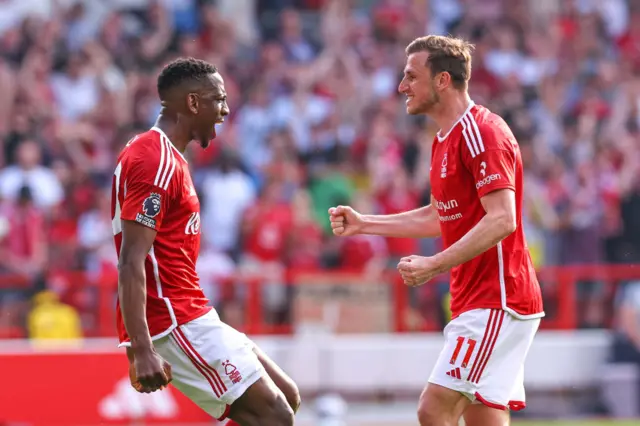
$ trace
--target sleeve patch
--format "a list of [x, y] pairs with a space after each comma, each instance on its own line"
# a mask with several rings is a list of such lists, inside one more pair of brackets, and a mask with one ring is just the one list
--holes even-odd
[[151, 228], [156, 229], [157, 225], [155, 218], [161, 211], [161, 198], [160, 194], [156, 193], [151, 193], [142, 203], [142, 212], [138, 212], [136, 215], [135, 220], [140, 223], [146, 226]]
[[160, 194], [156, 193], [152, 193], [142, 202], [142, 210], [145, 216], [150, 218], [154, 218], [160, 213], [161, 207], [161, 201]]

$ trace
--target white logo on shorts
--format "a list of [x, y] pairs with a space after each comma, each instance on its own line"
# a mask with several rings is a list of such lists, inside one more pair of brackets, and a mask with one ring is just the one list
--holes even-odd
[[140, 393], [132, 388], [128, 377], [120, 380], [116, 383], [114, 391], [101, 400], [98, 405], [98, 411], [103, 418], [112, 420], [141, 418], [147, 415], [157, 418], [167, 419], [175, 417], [178, 413], [179, 409], [177, 404], [169, 388], [162, 391], [149, 394]]

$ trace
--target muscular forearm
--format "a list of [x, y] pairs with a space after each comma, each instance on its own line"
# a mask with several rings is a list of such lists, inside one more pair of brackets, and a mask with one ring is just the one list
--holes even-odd
[[131, 340], [132, 347], [137, 348], [146, 349], [151, 348], [152, 344], [146, 317], [146, 290], [144, 264], [143, 262], [131, 262], [120, 264], [118, 270], [118, 290], [120, 306], [123, 319], [126, 330]]
[[436, 263], [440, 265], [439, 269], [441, 273], [447, 272], [452, 268], [468, 261], [483, 253], [515, 231], [515, 225], [508, 217], [485, 215], [470, 231], [459, 240], [442, 252], [434, 256]]
[[437, 212], [431, 205], [402, 213], [391, 215], [363, 215], [364, 223], [362, 233], [366, 234], [390, 237], [409, 238], [423, 238], [436, 237], [440, 235], [440, 227]]

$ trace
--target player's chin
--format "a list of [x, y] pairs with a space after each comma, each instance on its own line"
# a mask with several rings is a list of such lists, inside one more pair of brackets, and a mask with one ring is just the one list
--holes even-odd
[[200, 146], [204, 149], [208, 148], [211, 144], [211, 139], [203, 138], [201, 138], [200, 141]]
[[419, 109], [416, 108], [411, 106], [407, 106], [406, 109], [407, 114], [412, 115], [416, 115], [420, 114], [420, 113]]
[[424, 105], [407, 105], [407, 106], [406, 110], [409, 115], [418, 115], [425, 114], [429, 111], [429, 107], [428, 107]]
[[411, 101], [413, 100], [409, 100], [406, 104], [406, 110], [407, 114], [411, 115], [415, 115], [419, 113], [419, 108], [417, 108], [415, 104]]

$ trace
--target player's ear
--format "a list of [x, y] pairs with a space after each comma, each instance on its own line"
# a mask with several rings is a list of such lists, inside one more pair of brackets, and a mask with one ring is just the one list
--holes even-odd
[[436, 77], [435, 81], [436, 85], [439, 89], [443, 89], [452, 84], [452, 81], [451, 76], [448, 72], [444, 71], [439, 73]]
[[194, 114], [195, 115], [197, 115], [199, 110], [199, 98], [197, 94], [195, 93], [189, 93], [187, 96], [187, 106], [190, 112]]

